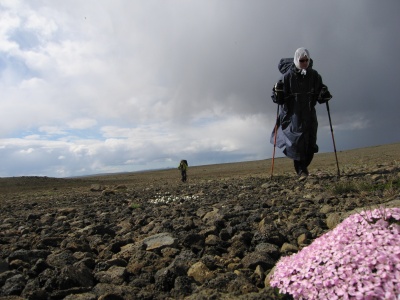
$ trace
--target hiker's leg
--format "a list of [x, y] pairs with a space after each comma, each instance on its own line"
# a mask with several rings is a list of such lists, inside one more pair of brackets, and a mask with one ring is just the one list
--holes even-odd
[[316, 144], [316, 131], [317, 125], [313, 124], [314, 125], [310, 127], [309, 131], [305, 132], [304, 137], [304, 145], [302, 158], [300, 163], [301, 173], [302, 173], [308, 176], [309, 175], [308, 168], [308, 167], [313, 159], [314, 155], [314, 153], [318, 152], [318, 147]]
[[310, 165], [311, 161], [313, 160], [314, 154], [319, 152], [319, 148], [317, 144], [317, 134], [318, 124], [317, 119], [315, 114], [314, 117], [312, 119], [312, 125], [311, 125], [309, 137], [307, 151], [307, 158], [306, 156], [307, 162], [307, 166]]
[[294, 167], [297, 175], [298, 174], [299, 176], [301, 169], [301, 165], [300, 161], [296, 160], [292, 160], [294, 161]]
[[309, 152], [305, 161], [305, 166], [308, 167], [312, 161], [314, 156], [314, 154], [312, 151], [310, 154]]
[[[305, 157], [303, 164], [303, 168], [307, 169], [310, 164], [311, 164], [312, 161], [314, 156], [314, 153], [317, 153], [319, 150], [318, 145], [316, 145], [316, 138], [312, 135], [310, 135], [309, 138], [308, 143], [306, 148]], [[308, 170], [307, 170], [307, 174], [308, 174]]]
[[301, 162], [300, 160], [300, 168], [299, 175], [304, 175], [308, 176], [309, 174], [308, 169], [308, 165], [306, 160], [302, 160]]

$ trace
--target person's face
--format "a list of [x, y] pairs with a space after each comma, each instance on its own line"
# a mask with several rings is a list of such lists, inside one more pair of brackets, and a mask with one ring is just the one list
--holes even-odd
[[300, 68], [302, 69], [306, 69], [308, 67], [309, 59], [308, 57], [301, 57], [299, 60]]

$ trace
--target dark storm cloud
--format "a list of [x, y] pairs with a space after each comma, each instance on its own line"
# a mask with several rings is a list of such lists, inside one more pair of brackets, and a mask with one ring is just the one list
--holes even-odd
[[[275, 107], [269, 97], [271, 88], [280, 75], [277, 69], [277, 63], [281, 57], [292, 57], [296, 48], [303, 46], [308, 48], [314, 61], [314, 66], [320, 73], [334, 96], [331, 105], [332, 118], [340, 129], [338, 139], [339, 145], [343, 148], [398, 141], [400, 136], [397, 130], [393, 131], [390, 136], [381, 133], [387, 128], [396, 128], [399, 88], [397, 70], [399, 66], [397, 59], [400, 48], [400, 40], [397, 36], [397, 28], [400, 28], [400, 18], [396, 15], [400, 6], [399, 1], [387, 1], [384, 5], [375, 1], [305, 1], [301, 2], [295, 1], [278, 2], [254, 1], [244, 3], [240, 1], [228, 1], [208, 6], [209, 12], [201, 14], [194, 20], [188, 19], [190, 33], [184, 32], [187, 38], [176, 44], [176, 53], [166, 66], [166, 70], [175, 70], [169, 74], [177, 87], [176, 100], [186, 116], [217, 105], [223, 106], [227, 114], [253, 114], [263, 110], [271, 119], [275, 113]], [[320, 109], [320, 121], [322, 126], [327, 125], [326, 111]], [[367, 128], [357, 128], [363, 122]], [[339, 136], [343, 134], [343, 142]]]

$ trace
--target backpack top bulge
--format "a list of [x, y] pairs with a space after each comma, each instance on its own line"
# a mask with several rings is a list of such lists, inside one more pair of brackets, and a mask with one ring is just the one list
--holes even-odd
[[[294, 58], [282, 58], [279, 63], [278, 65], [278, 69], [282, 75], [289, 71], [292, 66], [294, 66]], [[311, 59], [310, 58], [309, 67], [310, 68], [312, 68], [313, 64], [313, 60]]]

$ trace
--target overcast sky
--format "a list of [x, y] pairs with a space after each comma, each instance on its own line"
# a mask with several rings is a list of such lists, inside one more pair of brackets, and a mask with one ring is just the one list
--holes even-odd
[[[67, 0], [0, 0], [0, 177], [32, 175], [58, 177], [176, 167], [181, 159], [187, 159], [190, 166], [271, 158], [273, 149], [269, 139], [276, 117], [276, 106], [270, 99], [271, 89], [280, 76], [277, 66], [281, 57], [293, 57], [296, 48], [307, 47], [315, 66], [333, 95], [330, 106], [337, 151], [399, 142], [400, 55], [400, 0], [351, 0], [285, 0]], [[318, 142], [321, 152], [332, 152], [333, 148], [326, 105], [317, 105], [319, 123]]]

